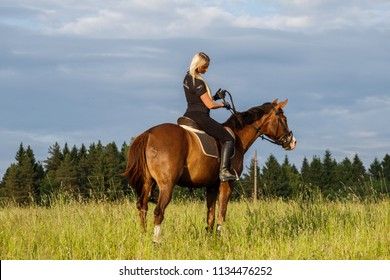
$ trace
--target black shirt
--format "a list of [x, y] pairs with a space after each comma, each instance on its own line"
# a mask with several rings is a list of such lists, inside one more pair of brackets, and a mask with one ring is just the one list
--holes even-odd
[[207, 93], [206, 83], [202, 80], [195, 78], [195, 83], [193, 82], [193, 78], [188, 71], [184, 79], [183, 84], [184, 89], [187, 102], [187, 112], [200, 111], [198, 112], [209, 113], [210, 111], [211, 110], [207, 108], [203, 102], [200, 97], [201, 96], [205, 93]]

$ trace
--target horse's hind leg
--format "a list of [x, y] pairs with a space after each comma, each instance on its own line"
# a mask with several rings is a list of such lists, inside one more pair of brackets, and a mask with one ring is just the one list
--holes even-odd
[[146, 232], [147, 226], [146, 218], [148, 209], [148, 202], [149, 198], [152, 188], [152, 183], [153, 183], [151, 178], [147, 178], [143, 184], [141, 193], [139, 195], [139, 199], [137, 203], [137, 208], [139, 211], [139, 215], [143, 231]]
[[160, 193], [159, 196], [154, 212], [154, 226], [155, 224], [154, 233], [154, 237], [153, 242], [158, 243], [160, 238], [161, 232], [161, 224], [164, 219], [164, 216], [165, 210], [170, 201], [172, 197], [173, 188], [174, 184], [162, 184], [164, 185], [159, 185], [160, 189]]

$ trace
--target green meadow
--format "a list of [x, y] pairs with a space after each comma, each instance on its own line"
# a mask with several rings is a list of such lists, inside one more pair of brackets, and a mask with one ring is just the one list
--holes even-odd
[[98, 202], [80, 203], [75, 201], [55, 202], [49, 207], [28, 206], [22, 207], [9, 205], [0, 209], [0, 259], [17, 260], [25, 259], [32, 260], [119, 260], [151, 260], [156, 259], [205, 260], [209, 259], [218, 260], [260, 259], [271, 260], [371, 260], [390, 259], [390, 200], [345, 202], [305, 201], [260, 200], [256, 202], [242, 201], [229, 203], [227, 217], [222, 234], [218, 236], [206, 233], [206, 210], [205, 202], [195, 201], [175, 200], [168, 206], [162, 228], [162, 241], [158, 244], [153, 244], [153, 204], [149, 203], [148, 224], [148, 233], [141, 233], [135, 202], [129, 199], [125, 199], [119, 202]]

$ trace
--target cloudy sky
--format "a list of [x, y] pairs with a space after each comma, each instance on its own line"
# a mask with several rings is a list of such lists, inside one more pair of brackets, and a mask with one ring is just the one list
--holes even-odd
[[[182, 81], [193, 55], [199, 51], [207, 52], [213, 61], [205, 77], [214, 92], [221, 87], [230, 91], [234, 96], [237, 109], [243, 111], [276, 98], [290, 100], [284, 111], [298, 142], [297, 149], [286, 154], [299, 169], [305, 156], [310, 160], [315, 155], [322, 157], [327, 148], [337, 161], [358, 154], [367, 167], [376, 157], [380, 160], [390, 151], [390, 2], [385, 0], [215, 0], [205, 1], [183, 0], [1, 0], [0, 8], [0, 179], [14, 158], [20, 143], [31, 146], [38, 160], [43, 161], [48, 157], [48, 148], [55, 143], [80, 146], [101, 140], [104, 145], [115, 140], [118, 146], [150, 127], [163, 122], [173, 122], [184, 113], [186, 106], [182, 86]], [[286, 153], [276, 146], [258, 139], [245, 158], [248, 163], [256, 148], [261, 165], [272, 152], [282, 162]], [[229, 117], [229, 111], [220, 109], [212, 111], [212, 115], [221, 122]]]

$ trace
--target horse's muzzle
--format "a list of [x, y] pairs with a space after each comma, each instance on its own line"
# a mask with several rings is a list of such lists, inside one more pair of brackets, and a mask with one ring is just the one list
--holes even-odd
[[286, 138], [285, 136], [283, 143], [282, 142], [282, 147], [287, 151], [293, 150], [296, 147], [297, 141], [293, 135], [292, 131], [290, 131], [287, 136]]
[[289, 145], [289, 147], [285, 150], [292, 150], [296, 147], [297, 141], [294, 136], [292, 136], [292, 140]]

